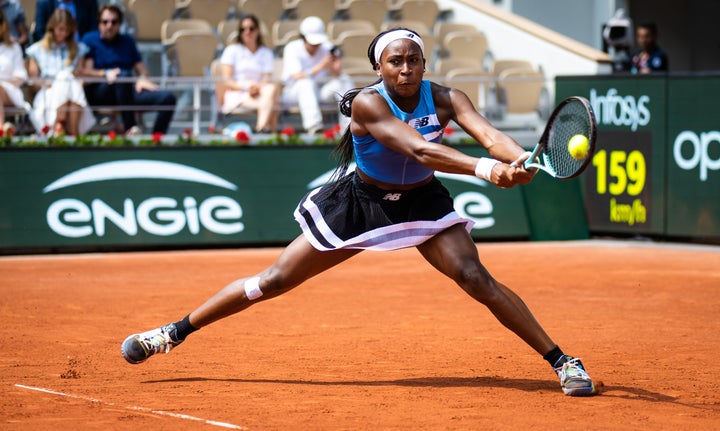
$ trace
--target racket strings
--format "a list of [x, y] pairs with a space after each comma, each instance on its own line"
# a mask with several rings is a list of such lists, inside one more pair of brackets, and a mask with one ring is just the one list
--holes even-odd
[[591, 128], [591, 119], [588, 111], [582, 102], [578, 101], [571, 101], [562, 107], [554, 121], [549, 131], [549, 135], [547, 145], [543, 154], [545, 164], [553, 169], [558, 177], [568, 177], [572, 176], [582, 168], [590, 154], [581, 159], [577, 159], [572, 156], [568, 149], [568, 143], [573, 136], [580, 135], [590, 138]]

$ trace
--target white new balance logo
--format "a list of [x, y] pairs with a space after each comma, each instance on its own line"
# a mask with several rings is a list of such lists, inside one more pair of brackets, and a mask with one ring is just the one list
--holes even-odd
[[400, 200], [402, 193], [387, 193], [383, 198], [383, 200], [396, 201]]

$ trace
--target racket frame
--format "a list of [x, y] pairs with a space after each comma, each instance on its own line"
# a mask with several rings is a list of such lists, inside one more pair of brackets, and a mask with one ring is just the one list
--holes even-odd
[[[581, 174], [590, 162], [594, 153], [597, 131], [595, 116], [592, 107], [586, 98], [579, 96], [572, 96], [567, 98], [557, 105], [550, 116], [543, 133], [528, 159], [524, 163], [524, 169], [536, 168], [542, 170], [555, 178], [562, 179], [568, 179], [573, 178]], [[587, 136], [588, 140], [588, 153], [582, 166], [570, 176], [559, 176], [547, 163], [546, 157], [543, 151], [545, 148], [549, 139], [550, 132], [557, 117], [564, 106], [575, 101], [579, 101], [584, 107], [590, 119], [590, 131]], [[534, 162], [542, 152], [543, 158], [543, 163], [538, 163]]]

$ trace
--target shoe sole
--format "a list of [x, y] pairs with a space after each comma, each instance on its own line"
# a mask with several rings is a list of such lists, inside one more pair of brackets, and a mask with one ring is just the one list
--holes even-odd
[[130, 349], [129, 344], [136, 340], [137, 334], [132, 335], [125, 339], [121, 346], [121, 353], [124, 359], [131, 364], [138, 364], [143, 362], [148, 359], [147, 357], [141, 360], [136, 360], [129, 356], [129, 351]]
[[563, 392], [568, 396], [576, 396], [574, 397], [583, 396], [590, 396], [597, 395], [599, 392], [593, 384], [591, 387], [573, 388], [563, 388]]

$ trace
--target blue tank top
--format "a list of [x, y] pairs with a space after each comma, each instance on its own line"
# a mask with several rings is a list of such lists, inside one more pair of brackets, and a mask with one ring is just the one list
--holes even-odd
[[[371, 134], [361, 136], [352, 136], [354, 148], [354, 154], [357, 166], [369, 176], [380, 181], [393, 184], [411, 184], [419, 182], [433, 174], [433, 170], [422, 166], [406, 156], [390, 149], [375, 139]], [[415, 129], [428, 141], [438, 143], [442, 142], [443, 130], [437, 117], [432, 95], [430, 81], [423, 80], [421, 84], [419, 103], [412, 113], [403, 112], [394, 102], [387, 93], [382, 82], [370, 87], [374, 89], [384, 97], [394, 115]]]

